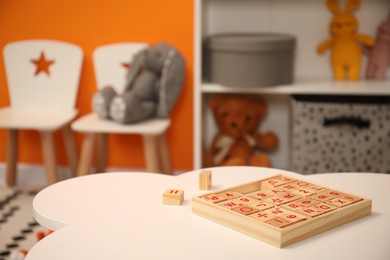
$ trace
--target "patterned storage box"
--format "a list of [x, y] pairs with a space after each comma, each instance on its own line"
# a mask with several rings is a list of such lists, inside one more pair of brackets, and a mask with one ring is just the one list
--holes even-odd
[[384, 97], [335, 96], [295, 96], [292, 102], [292, 170], [304, 174], [327, 172], [367, 172], [390, 173], [390, 102], [388, 98]]

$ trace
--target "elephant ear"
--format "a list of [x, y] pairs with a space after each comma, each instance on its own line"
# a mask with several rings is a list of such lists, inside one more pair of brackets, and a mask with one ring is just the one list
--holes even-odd
[[136, 78], [137, 77], [144, 66], [145, 62], [145, 55], [146, 50], [141, 50], [133, 57], [133, 61], [131, 62], [131, 66], [129, 71], [125, 88], [125, 92], [131, 89], [132, 89], [134, 83]]
[[185, 61], [183, 57], [180, 52], [175, 49], [174, 47], [170, 46], [166, 57], [164, 63], [161, 74], [159, 93], [159, 99], [157, 111], [157, 117], [162, 118], [167, 118], [170, 114], [181, 92], [183, 86], [185, 75]]

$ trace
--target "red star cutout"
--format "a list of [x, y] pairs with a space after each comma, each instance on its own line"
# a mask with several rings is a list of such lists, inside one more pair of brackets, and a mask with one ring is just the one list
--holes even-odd
[[42, 72], [48, 74], [46, 75], [50, 76], [49, 67], [50, 66], [56, 61], [52, 60], [47, 60], [43, 51], [42, 51], [40, 55], [39, 59], [33, 59], [30, 61], [36, 65], [35, 76]]

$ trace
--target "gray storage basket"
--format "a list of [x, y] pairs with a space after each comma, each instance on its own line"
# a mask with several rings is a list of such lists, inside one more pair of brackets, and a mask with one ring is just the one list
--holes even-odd
[[293, 79], [293, 52], [295, 45], [295, 37], [284, 34], [258, 33], [231, 33], [229, 34], [219, 34], [213, 35], [206, 39], [205, 44], [205, 62], [204, 66], [206, 69], [205, 73], [206, 77], [209, 81], [227, 86], [244, 87], [265, 87], [292, 83]]
[[384, 97], [372, 97], [368, 98], [355, 96], [298, 96], [292, 103], [292, 114], [293, 118], [292, 131], [292, 170], [304, 174], [336, 172], [367, 172], [390, 173], [390, 107], [389, 100]]

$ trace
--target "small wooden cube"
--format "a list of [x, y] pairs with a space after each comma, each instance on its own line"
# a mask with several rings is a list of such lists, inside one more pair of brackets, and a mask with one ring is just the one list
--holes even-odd
[[209, 190], [212, 184], [212, 174], [211, 170], [201, 170], [200, 174], [199, 175], [199, 189], [202, 190]]
[[181, 205], [184, 199], [184, 192], [183, 190], [171, 189], [167, 189], [163, 194], [163, 204], [172, 205]]

